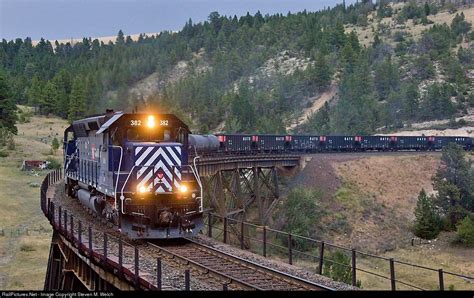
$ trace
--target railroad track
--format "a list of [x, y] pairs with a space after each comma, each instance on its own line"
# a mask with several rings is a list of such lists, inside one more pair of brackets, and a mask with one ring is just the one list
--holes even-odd
[[[208, 284], [209, 289], [222, 289], [223, 284], [227, 285], [229, 290], [294, 290], [298, 291], [327, 290], [334, 290], [333, 288], [304, 279], [295, 276], [225, 252], [220, 251], [210, 246], [197, 242], [193, 239], [167, 240], [156, 240], [152, 241], [140, 240], [132, 241], [122, 237], [124, 262], [125, 266], [133, 266], [133, 247], [138, 247], [141, 252], [140, 262], [146, 265], [152, 271], [154, 267], [153, 261], [160, 256], [170, 269], [180, 271], [184, 269], [190, 269], [193, 278], [196, 282]], [[85, 225], [95, 224], [99, 229], [93, 234], [93, 251], [101, 251], [103, 247], [103, 232], [107, 232], [109, 236], [108, 249], [108, 256], [118, 259], [118, 240], [119, 234], [113, 229], [104, 224], [100, 219], [92, 216], [76, 201], [69, 198], [60, 190], [54, 197], [59, 200], [58, 205], [62, 205], [64, 210], [74, 213], [75, 219], [74, 232], [77, 236], [78, 231], [77, 220], [81, 219]], [[83, 243], [87, 243], [87, 235], [83, 235]], [[56, 221], [60, 221], [57, 212]], [[153, 275], [153, 271], [148, 273]]]
[[164, 245], [156, 244], [156, 241], [147, 241], [148, 247], [156, 250], [161, 254], [166, 254], [168, 257], [177, 258], [185, 262], [191, 267], [216, 278], [220, 278], [224, 283], [235, 286], [240, 289], [251, 290], [285, 290], [289, 291], [334, 290], [332, 288], [279, 271], [245, 259], [218, 250], [214, 248], [195, 241], [191, 239], [187, 239], [178, 244]]

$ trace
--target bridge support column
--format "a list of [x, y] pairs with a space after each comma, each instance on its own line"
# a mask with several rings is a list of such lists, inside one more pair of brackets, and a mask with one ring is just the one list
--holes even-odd
[[248, 219], [245, 211], [256, 203], [258, 210], [258, 217], [256, 220], [260, 223], [265, 224], [278, 201], [279, 196], [278, 177], [276, 167], [253, 167], [249, 168], [238, 168], [230, 170], [218, 170], [212, 175], [202, 178], [207, 201], [205, 203], [207, 207], [214, 209], [217, 213], [224, 217], [228, 217], [239, 221]]

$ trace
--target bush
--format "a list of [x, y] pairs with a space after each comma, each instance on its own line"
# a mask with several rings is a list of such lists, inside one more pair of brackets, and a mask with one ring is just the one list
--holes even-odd
[[56, 152], [59, 148], [60, 144], [59, 146], [59, 142], [57, 138], [55, 136], [54, 139], [52, 141], [51, 148], [53, 153], [57, 153]]
[[8, 157], [9, 156], [8, 152], [0, 150], [0, 157]]
[[466, 216], [457, 226], [457, 241], [467, 246], [474, 246], [474, 222], [471, 218], [470, 216]]
[[[343, 282], [347, 284], [351, 284], [352, 280], [351, 257], [340, 251], [334, 251], [336, 252], [326, 254], [325, 260], [323, 268], [323, 275], [324, 275], [336, 281]], [[357, 279], [356, 286], [361, 288], [361, 281]]]
[[49, 157], [48, 156], [47, 161], [50, 163], [47, 166], [48, 169], [60, 169], [62, 166], [60, 162], [53, 158]]
[[[314, 237], [314, 232], [320, 224], [318, 220], [322, 215], [321, 207], [318, 205], [318, 201], [321, 196], [321, 193], [315, 190], [309, 190], [301, 188], [292, 188], [287, 197], [283, 202], [283, 205], [278, 212], [277, 216], [284, 220], [282, 227], [283, 230], [292, 234], [307, 237]], [[292, 244], [299, 250], [306, 251], [311, 247], [311, 242], [295, 237]], [[282, 236], [281, 240], [284, 245], [288, 245], [288, 239], [286, 236]]]

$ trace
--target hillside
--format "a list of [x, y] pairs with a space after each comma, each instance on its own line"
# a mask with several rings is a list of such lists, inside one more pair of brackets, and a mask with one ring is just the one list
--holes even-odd
[[321, 223], [317, 225], [321, 229], [316, 232], [321, 239], [331, 239], [337, 243], [373, 252], [382, 252], [405, 246], [409, 243], [412, 236], [410, 230], [410, 224], [413, 220], [413, 212], [419, 191], [423, 188], [428, 192], [432, 192], [431, 177], [435, 172], [440, 163], [439, 158], [440, 154], [418, 154], [398, 153], [396, 154], [376, 154], [372, 156], [365, 154], [323, 154], [313, 155], [312, 160], [303, 171], [292, 180], [288, 187], [294, 187], [315, 188], [321, 190], [323, 194], [319, 202], [325, 211], [320, 218]]
[[[411, 263], [433, 268], [442, 268], [446, 271], [457, 272], [470, 276], [474, 275], [474, 249], [454, 244], [456, 232], [442, 232], [436, 239], [411, 242], [414, 237], [411, 228], [414, 221], [414, 212], [419, 192], [423, 188], [429, 193], [434, 193], [431, 178], [440, 164], [441, 153], [388, 153], [314, 154], [304, 169], [288, 182], [283, 190], [297, 189], [314, 190], [322, 195], [313, 196], [316, 206], [314, 218], [304, 230], [309, 232], [309, 236], [339, 245]], [[426, 289], [437, 290], [437, 278], [429, 272], [397, 265], [397, 277], [406, 281], [416, 281], [416, 285]], [[363, 259], [358, 263], [361, 268], [387, 276], [389, 269], [387, 262], [376, 262], [372, 259]], [[364, 289], [388, 289], [387, 281], [368, 275], [357, 273]], [[288, 197], [284, 194], [284, 198], [275, 212], [272, 225], [278, 229], [285, 229], [287, 224], [284, 207]], [[473, 290], [474, 284], [470, 281], [451, 277], [445, 279], [446, 289], [450, 286], [457, 290]], [[396, 289], [414, 290], [399, 284]], [[299, 265], [308, 266], [313, 265], [304, 263]]]
[[9, 156], [0, 158], [0, 187], [2, 191], [0, 195], [0, 202], [3, 207], [0, 212], [0, 290], [42, 290], [51, 237], [51, 227], [39, 208], [39, 187], [47, 171], [21, 171], [22, 160], [44, 160], [49, 157], [58, 160], [62, 160], [62, 149], [58, 150], [56, 154], [50, 155], [52, 138], [56, 137], [60, 140], [67, 122], [56, 117], [31, 117], [29, 122], [17, 124], [19, 134], [14, 138], [16, 149], [7, 151]]
[[[286, 132], [335, 134], [352, 133], [388, 133], [421, 122], [452, 119], [471, 115], [474, 104], [474, 62], [472, 21], [474, 8], [450, 5], [418, 5], [411, 3], [388, 4], [385, 0], [376, 5], [363, 1], [349, 6], [342, 5], [316, 12], [303, 11], [295, 14], [263, 16], [259, 13], [237, 17], [222, 16], [217, 12], [211, 12], [207, 21], [195, 24], [190, 19], [179, 32], [162, 32], [156, 35], [139, 35], [136, 39], [125, 35], [121, 30], [113, 43], [105, 43], [98, 39], [86, 39], [72, 43], [59, 43], [57, 47], [42, 39], [34, 46], [30, 39], [0, 42], [0, 62], [9, 77], [14, 97], [18, 103], [28, 103], [37, 107], [41, 114], [52, 113], [70, 119], [104, 111], [108, 107], [130, 111], [151, 109], [178, 114], [196, 132], [206, 133], [212, 131], [274, 133]], [[458, 123], [457, 126], [467, 126], [472, 123]]]

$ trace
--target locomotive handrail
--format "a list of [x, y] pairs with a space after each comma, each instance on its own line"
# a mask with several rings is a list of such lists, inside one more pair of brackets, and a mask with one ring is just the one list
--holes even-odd
[[[110, 147], [115, 148], [120, 148], [121, 152], [119, 163], [119, 167], [118, 168], [116, 181], [114, 193], [115, 202], [115, 206], [117, 206], [117, 190], [119, 178], [121, 170], [122, 159], [123, 155], [123, 148], [120, 146], [115, 145], [111, 145]], [[123, 199], [121, 204], [122, 210], [123, 215]], [[122, 196], [123, 194], [123, 187], [122, 189]], [[128, 178], [127, 179], [128, 181]]]
[[193, 167], [190, 167], [193, 172], [194, 176], [195, 176], [198, 183], [200, 187], [200, 212], [203, 212], [203, 189], [201, 180], [199, 174], [198, 169], [196, 165], [196, 160], [200, 158], [198, 155], [193, 158], [194, 170]]
[[135, 165], [134, 164], [132, 168], [128, 174], [126, 179], [122, 186], [120, 199], [121, 201], [121, 210], [122, 214], [125, 214], [123, 210], [123, 203], [125, 198], [123, 194], [123, 192], [124, 188], [127, 183], [130, 176], [136, 166], [137, 165]]

